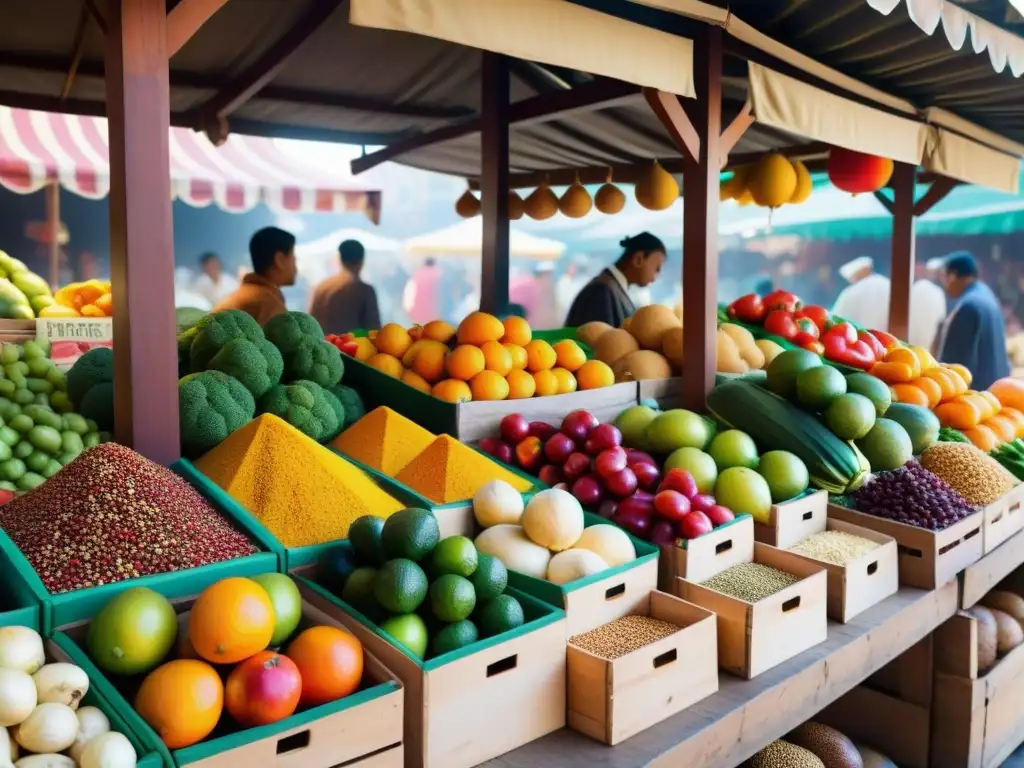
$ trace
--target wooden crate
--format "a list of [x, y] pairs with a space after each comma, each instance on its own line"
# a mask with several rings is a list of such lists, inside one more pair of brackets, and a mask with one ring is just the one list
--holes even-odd
[[682, 401], [682, 377], [673, 377], [668, 379], [642, 380], [638, 382], [639, 389], [638, 397], [641, 402], [648, 400], [655, 400], [659, 407], [665, 409], [679, 408]]
[[827, 492], [819, 490], [790, 501], [771, 505], [769, 523], [754, 523], [755, 540], [783, 549], [788, 549], [794, 544], [813, 534], [826, 530], [828, 496]]
[[934, 634], [930, 634], [874, 674], [869, 677], [866, 684], [869, 688], [890, 695], [903, 701], [930, 709], [933, 696], [933, 679], [935, 670], [934, 655]]
[[859, 743], [864, 743], [885, 755], [901, 768], [929, 768], [931, 717], [929, 708], [905, 701], [862, 685], [855, 688], [822, 711], [814, 720], [835, 728]]
[[794, 552], [790, 553], [826, 569], [828, 581], [827, 605], [829, 618], [846, 624], [853, 617], [895, 593], [899, 587], [899, 568], [897, 544], [892, 537], [835, 519], [826, 519], [826, 530], [840, 531], [877, 542], [879, 547], [845, 565], [839, 565], [819, 560]]
[[663, 592], [652, 590], [637, 614], [650, 616], [680, 626], [679, 631], [629, 654], [613, 660], [603, 659], [570, 644], [567, 653], [569, 727], [613, 746], [718, 691], [716, 620], [713, 613]]
[[933, 531], [829, 504], [828, 509], [829, 517], [884, 534], [896, 540], [899, 554], [899, 581], [901, 585], [931, 590], [957, 577], [959, 573], [983, 556], [983, 514], [976, 513], [941, 531]]
[[753, 519], [748, 515], [742, 515], [734, 521], [696, 539], [686, 541], [684, 546], [662, 546], [660, 553], [658, 586], [662, 591], [674, 593], [676, 578], [683, 578], [693, 582], [700, 582], [732, 566], [752, 560], [754, 545], [754, 530]]
[[721, 668], [746, 679], [750, 679], [824, 641], [827, 636], [827, 573], [820, 565], [765, 544], [754, 543], [753, 561], [799, 576], [800, 581], [756, 603], [750, 603], [721, 593], [685, 579], [677, 579], [675, 594], [718, 615], [718, 661]]
[[983, 542], [983, 552], [987, 555], [1024, 528], [1024, 496], [1024, 485], [1019, 485], [1011, 491], [984, 509]]

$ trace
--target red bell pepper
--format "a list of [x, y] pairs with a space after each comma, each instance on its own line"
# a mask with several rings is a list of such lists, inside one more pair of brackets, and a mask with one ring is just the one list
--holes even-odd
[[798, 317], [795, 319], [796, 333], [792, 339], [793, 343], [803, 346], [815, 341], [819, 338], [819, 328], [810, 317]]
[[790, 292], [782, 290], [776, 290], [763, 297], [762, 301], [765, 307], [768, 312], [779, 309], [794, 312], [802, 306], [799, 298]]
[[828, 310], [821, 306], [815, 305], [808, 305], [799, 309], [796, 313], [796, 318], [808, 318], [812, 320], [819, 330], [819, 333], [825, 331], [829, 321], [829, 315]]
[[871, 368], [876, 361], [876, 356], [870, 345], [865, 341], [858, 339], [856, 330], [850, 323], [840, 323], [826, 332], [822, 338], [822, 342], [824, 346], [824, 356], [830, 361], [865, 370]]
[[901, 345], [900, 341], [893, 335], [881, 330], [871, 330], [870, 332], [882, 345], [885, 350], [890, 350]]
[[358, 349], [358, 344], [356, 343], [354, 334], [350, 333], [340, 335], [332, 334], [325, 336], [325, 340], [337, 348], [341, 352], [350, 356], [356, 356]]
[[775, 310], [768, 313], [764, 322], [764, 330], [791, 342], [798, 332], [796, 323], [792, 313], [785, 310]]
[[857, 330], [853, 325], [847, 322], [839, 322], [831, 325], [824, 335], [823, 333], [820, 338], [824, 342], [827, 337], [831, 336], [841, 338], [848, 344], [854, 344], [857, 340]]
[[880, 340], [875, 336], [873, 332], [867, 331], [858, 331], [858, 338], [868, 344], [871, 348], [875, 356], [876, 360], [880, 360], [885, 357], [886, 349]]
[[729, 317], [748, 323], [760, 325], [764, 320], [767, 313], [766, 309], [760, 297], [755, 293], [750, 293], [739, 298], [729, 305], [727, 312]]

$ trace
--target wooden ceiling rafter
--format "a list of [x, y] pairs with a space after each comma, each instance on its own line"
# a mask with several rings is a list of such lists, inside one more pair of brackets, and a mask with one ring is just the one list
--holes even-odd
[[61, 100], [67, 99], [73, 87], [76, 75], [83, 56], [87, 29], [91, 14], [88, 3], [83, 2], [76, 28], [74, 46], [71, 60], [68, 66], [61, 92]]
[[183, 47], [210, 18], [226, 4], [229, 0], [179, 0], [172, 5], [167, 17], [166, 25], [167, 31], [167, 54], [170, 59]]

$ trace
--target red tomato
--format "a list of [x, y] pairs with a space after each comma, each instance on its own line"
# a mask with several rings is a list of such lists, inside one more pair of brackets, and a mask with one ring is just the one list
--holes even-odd
[[293, 714], [298, 706], [302, 692], [302, 678], [296, 664], [286, 656], [269, 651], [262, 651], [247, 659], [234, 668], [228, 677], [225, 689], [225, 707], [233, 719], [242, 727], [253, 727], [277, 722]]

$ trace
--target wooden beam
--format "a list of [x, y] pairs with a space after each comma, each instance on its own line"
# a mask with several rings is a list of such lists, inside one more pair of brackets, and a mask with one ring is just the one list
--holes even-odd
[[[771, 150], [790, 159], [806, 160], [821, 157], [826, 157], [830, 146], [821, 142], [810, 142], [802, 144], [775, 148]], [[729, 168], [752, 163], [757, 161], [764, 155], [766, 151], [760, 151], [733, 155], [729, 156]]]
[[961, 183], [948, 177], [937, 177], [930, 185], [928, 189], [922, 197], [914, 204], [913, 214], [916, 218], [925, 215], [936, 204], [945, 198], [954, 189]]
[[905, 163], [896, 163], [892, 179], [894, 194], [891, 257], [891, 292], [889, 310], [889, 332], [901, 339], [907, 340], [910, 324], [912, 286], [915, 268], [915, 233], [914, 202], [916, 167]]
[[229, 0], [180, 0], [167, 15], [167, 51], [168, 57], [173, 57], [196, 33], [212, 16], [226, 4]]
[[[700, 138], [695, 124], [685, 110], [676, 95], [650, 88], [644, 88], [643, 93], [645, 98], [654, 113], [668, 133], [673, 142], [686, 159], [687, 155], [691, 159], [699, 157], [701, 149]], [[698, 115], [703, 116], [703, 110], [695, 110]]]
[[895, 206], [893, 202], [879, 190], [873, 193], [874, 196], [879, 203], [891, 214], [893, 214], [895, 210]]
[[720, 168], [725, 168], [729, 161], [729, 155], [745, 133], [755, 122], [751, 104], [748, 100], [739, 113], [725, 130], [720, 137]]
[[96, 22], [98, 26], [105, 36], [108, 32], [108, 25], [105, 17], [98, 6], [95, 0], [84, 0], [84, 4]]
[[68, 67], [61, 93], [61, 99], [66, 99], [69, 95], [74, 83], [75, 78], [83, 56], [86, 32], [90, 16], [90, 12], [87, 4], [83, 3], [77, 24], [72, 59]]
[[494, 314], [504, 312], [509, 302], [509, 229], [508, 205], [509, 189], [509, 112], [510, 80], [508, 58], [486, 50], [483, 54], [481, 105], [483, 120], [481, 135], [482, 175], [481, 180], [481, 202], [483, 231], [481, 277], [481, 309]]
[[169, 169], [169, 91], [165, 0], [113, 0], [108, 4], [107, 67], [107, 99], [109, 122], [111, 269], [114, 301], [115, 438], [160, 464], [169, 464], [180, 457], [174, 298], [174, 261]]

